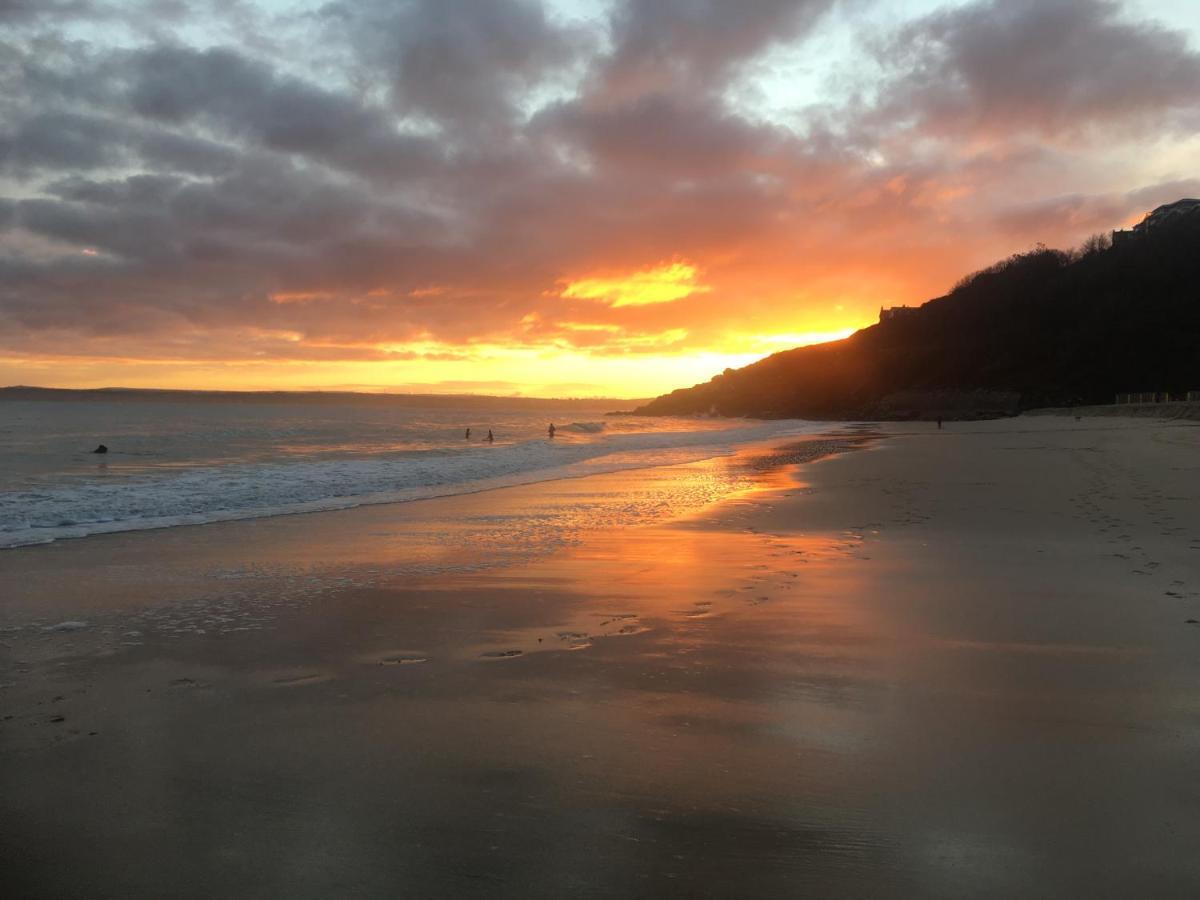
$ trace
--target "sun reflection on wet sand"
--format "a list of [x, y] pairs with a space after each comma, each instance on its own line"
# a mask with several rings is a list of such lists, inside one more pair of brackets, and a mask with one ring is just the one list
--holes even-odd
[[[391, 507], [108, 538], [6, 556], [12, 583], [30, 594], [5, 606], [9, 622], [39, 593], [59, 604], [45, 620], [4, 633], [20, 664], [6, 669], [4, 811], [51, 834], [88, 834], [56, 845], [107, 882], [131, 885], [112, 848], [136, 839], [151, 846], [133, 889], [205, 881], [220, 856], [221, 887], [266, 882], [277, 895], [346, 886], [371, 894], [402, 884], [415, 893], [580, 893], [889, 896], [1036, 896], [1044, 886], [1157, 885], [1169, 897], [1200, 875], [1186, 850], [1200, 829], [1194, 807], [1169, 787], [1195, 770], [1195, 661], [1189, 632], [1164, 640], [1158, 614], [1186, 601], [1185, 537], [1137, 538], [1160, 559], [1172, 594], [1131, 601], [1131, 576], [1097, 551], [1060, 512], [1088, 483], [1065, 454], [1050, 455], [1036, 491], [1016, 492], [1029, 470], [1005, 447], [1074, 440], [1035, 433], [991, 439], [984, 458], [920, 436], [874, 443], [852, 433], [837, 447], [869, 446], [796, 472], [786, 461], [814, 446]], [[971, 504], [981, 481], [980, 465], [1005, 497], [981, 518]], [[72, 802], [81, 771], [106, 771], [87, 804]], [[260, 859], [293, 860], [320, 846], [304, 873], [283, 864], [264, 873]]]

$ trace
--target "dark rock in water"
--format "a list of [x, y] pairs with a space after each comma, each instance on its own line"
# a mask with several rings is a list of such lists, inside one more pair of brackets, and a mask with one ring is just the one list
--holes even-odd
[[1189, 619], [1185, 621], [1185, 624], [1200, 624], [1196, 619]]
[[92, 452], [96, 454], [104, 454], [108, 452], [107, 446], [103, 444], [99, 444], [96, 449]]

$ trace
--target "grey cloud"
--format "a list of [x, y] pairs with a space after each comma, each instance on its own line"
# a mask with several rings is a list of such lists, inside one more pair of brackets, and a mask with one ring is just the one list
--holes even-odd
[[179, 45], [161, 45], [135, 53], [128, 60], [128, 100], [134, 111], [143, 116], [167, 122], [183, 122], [201, 113], [207, 113], [236, 121], [245, 113], [246, 108], [258, 106], [271, 91], [274, 78], [267, 66], [247, 60], [232, 50], [221, 48], [199, 51]]
[[328, 26], [352, 45], [367, 78], [381, 78], [388, 88], [395, 107], [403, 114], [418, 114], [454, 128], [473, 131], [483, 126], [505, 125], [513, 116], [517, 95], [564, 74], [590, 46], [586, 34], [556, 26], [547, 17], [540, 3], [516, 0], [357, 0], [327, 4], [321, 14]]
[[[150, 167], [209, 175], [229, 173], [246, 153], [255, 149], [300, 155], [368, 177], [401, 178], [434, 173], [444, 153], [431, 138], [402, 133], [390, 112], [365, 104], [351, 94], [335, 92], [278, 72], [227, 47], [201, 51], [175, 44], [160, 44], [133, 51], [91, 52], [40, 59], [34, 51], [18, 52], [20, 62], [2, 76], [10, 98], [24, 98], [24, 108], [10, 100], [10, 129], [0, 133], [0, 162], [7, 161], [10, 168], [79, 170], [117, 165], [132, 150]], [[77, 111], [83, 106], [106, 115]]]
[[127, 209], [115, 210], [110, 207], [92, 207], [46, 199], [30, 199], [17, 202], [17, 215], [20, 225], [30, 232], [75, 245], [102, 249], [125, 257], [174, 257], [175, 243], [167, 218], [159, 211]]
[[246, 262], [267, 272], [292, 266], [296, 259], [327, 244], [379, 238], [394, 244], [419, 239], [425, 246], [435, 246], [444, 230], [436, 218], [395, 201], [376, 198], [364, 187], [284, 164], [261, 161], [245, 163], [237, 172], [215, 180], [199, 180], [161, 175], [136, 175], [121, 179], [95, 180], [75, 176], [50, 183], [45, 191], [58, 199], [27, 200], [18, 204], [22, 228], [56, 240], [98, 248], [126, 258], [151, 262], [178, 258], [180, 254]]
[[912, 121], [920, 129], [946, 134], [981, 132], [998, 137], [1030, 132], [1056, 137], [1082, 131], [1096, 125], [1160, 123], [1171, 110], [1196, 109], [1200, 103], [1200, 57], [1181, 34], [1152, 23], [1130, 21], [1122, 16], [1120, 5], [1109, 0], [981, 0], [966, 6], [935, 13], [904, 28], [876, 48], [893, 77], [875, 117], [878, 122]]
[[1039, 239], [1047, 243], [1088, 231], [1108, 231], [1131, 218], [1149, 211], [1159, 205], [1184, 197], [1200, 196], [1200, 179], [1186, 179], [1151, 185], [1126, 193], [1093, 195], [1085, 194], [1072, 194], [1020, 204], [997, 212], [996, 222], [1004, 230], [1015, 235], [1037, 235]]
[[807, 29], [834, 4], [836, 0], [761, 0], [751, 3], [726, 2], [722, 0], [627, 0], [617, 5], [611, 26], [614, 51], [599, 67], [593, 89], [608, 101], [623, 101], [654, 93], [699, 93], [724, 87], [731, 69], [772, 44], [792, 40]]
[[0, 167], [18, 171], [38, 169], [93, 169], [117, 164], [123, 160], [122, 140], [126, 131], [123, 125], [99, 117], [62, 111], [39, 113], [19, 123], [7, 133], [0, 133]]
[[664, 95], [644, 96], [619, 106], [594, 108], [579, 102], [562, 104], [541, 114], [534, 122], [534, 130], [584, 149], [598, 163], [654, 170], [685, 179], [760, 168], [768, 157], [775, 155], [786, 141], [776, 128], [752, 125], [710, 101], [683, 102]]
[[169, 176], [143, 175], [132, 176], [124, 180], [96, 181], [75, 175], [47, 184], [44, 192], [61, 199], [76, 202], [137, 208], [148, 208], [161, 207], [182, 183], [181, 179]]
[[0, 22], [20, 26], [41, 26], [76, 21], [120, 21], [135, 27], [148, 27], [151, 23], [180, 22], [193, 13], [192, 5], [186, 0], [0, 0]]
[[235, 169], [242, 154], [240, 148], [183, 133], [164, 131], [150, 131], [137, 140], [135, 147], [142, 160], [151, 168], [172, 172], [182, 172], [197, 175], [219, 175], [228, 173]]
[[346, 95], [320, 88], [298, 79], [279, 76], [264, 64], [252, 61], [229, 49], [198, 51], [180, 46], [160, 46], [134, 55], [130, 60], [128, 100], [133, 110], [142, 116], [172, 124], [198, 119], [239, 138], [252, 140], [271, 150], [302, 154], [369, 175], [401, 177], [429, 173], [439, 162], [442, 153], [431, 139], [402, 133], [389, 116]]
[[97, 14], [103, 5], [87, 0], [0, 0], [0, 22], [20, 24], [54, 19], [83, 17]]

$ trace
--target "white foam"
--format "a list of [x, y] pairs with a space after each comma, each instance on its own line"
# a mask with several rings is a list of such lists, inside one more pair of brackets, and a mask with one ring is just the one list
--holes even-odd
[[609, 434], [584, 442], [537, 440], [518, 444], [384, 454], [369, 457], [209, 466], [141, 477], [100, 479], [23, 491], [0, 491], [0, 549], [99, 534], [328, 510], [481, 491], [501, 487], [634, 468], [673, 464], [730, 453], [739, 445], [820, 429], [815, 423], [790, 421], [752, 424], [723, 430], [675, 431]]
[[90, 623], [85, 621], [71, 620], [44, 627], [42, 631], [53, 632], [69, 632], [81, 630], [90, 627]]

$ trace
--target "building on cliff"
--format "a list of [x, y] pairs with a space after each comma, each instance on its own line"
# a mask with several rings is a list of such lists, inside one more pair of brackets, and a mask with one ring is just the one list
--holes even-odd
[[904, 305], [898, 307], [884, 308], [880, 308], [879, 321], [880, 323], [898, 320], [910, 317], [919, 312], [919, 307], [911, 307]]
[[1152, 211], [1138, 224], [1127, 230], [1116, 230], [1112, 232], [1112, 241], [1115, 245], [1144, 236], [1167, 224], [1172, 224], [1182, 218], [1200, 212], [1200, 199], [1187, 198], [1157, 207]]

